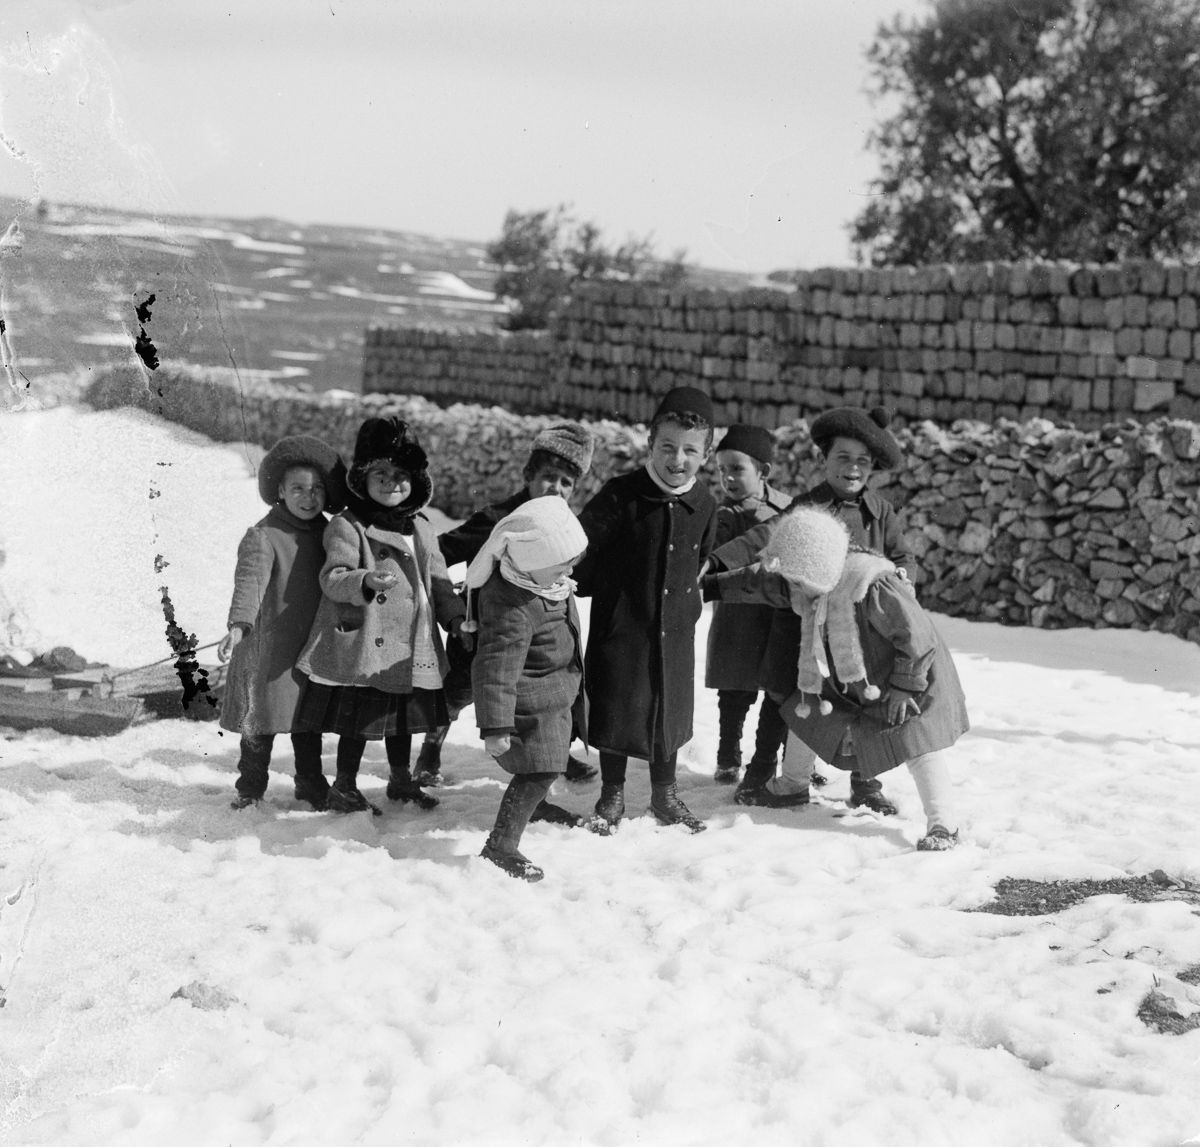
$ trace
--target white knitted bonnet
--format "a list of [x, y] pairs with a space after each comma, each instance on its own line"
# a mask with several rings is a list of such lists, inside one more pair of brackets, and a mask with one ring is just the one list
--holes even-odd
[[838, 583], [844, 569], [850, 543], [849, 532], [842, 522], [825, 511], [812, 507], [802, 506], [781, 516], [760, 556], [763, 568], [778, 573], [788, 581], [817, 596], [829, 594]]
[[580, 557], [587, 548], [587, 537], [577, 518], [563, 499], [556, 496], [543, 496], [527, 501], [497, 523], [488, 539], [468, 568], [465, 581], [468, 588], [480, 588], [492, 575], [495, 565], [506, 552], [513, 567], [524, 573], [547, 568]]

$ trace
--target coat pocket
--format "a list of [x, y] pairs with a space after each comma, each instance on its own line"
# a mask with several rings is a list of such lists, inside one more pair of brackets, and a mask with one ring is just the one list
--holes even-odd
[[361, 606], [349, 603], [337, 603], [337, 618], [335, 628], [338, 633], [352, 633], [362, 628], [365, 618], [365, 609]]

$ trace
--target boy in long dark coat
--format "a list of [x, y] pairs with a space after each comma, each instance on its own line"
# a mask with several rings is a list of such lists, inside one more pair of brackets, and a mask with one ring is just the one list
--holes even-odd
[[[708, 639], [705, 687], [718, 690], [719, 738], [714, 779], [719, 783], [737, 783], [740, 774], [742, 733], [746, 716], [758, 696], [757, 672], [769, 635], [774, 611], [769, 606], [717, 603], [713, 611]], [[765, 428], [737, 423], [729, 428], [714, 451], [727, 501], [718, 507], [716, 547], [760, 524], [774, 518], [789, 505], [789, 499], [766, 482], [774, 462], [774, 439]], [[776, 704], [765, 694], [759, 712], [751, 769], [761, 769], [768, 760], [772, 770], [787, 733]]]
[[923, 851], [944, 851], [959, 842], [946, 753], [969, 728], [965, 701], [951, 653], [892, 561], [852, 547], [846, 526], [828, 511], [802, 506], [782, 515], [758, 562], [735, 571], [705, 576], [705, 594], [716, 593], [722, 601], [763, 602], [798, 615], [802, 634], [795, 667], [795, 687], [779, 706], [790, 729], [822, 759], [871, 779], [902, 763], [910, 769], [926, 814], [926, 832], [916, 846]]
[[662, 824], [683, 824], [695, 833], [704, 829], [675, 791], [677, 750], [691, 738], [694, 700], [694, 637], [702, 607], [697, 578], [716, 535], [716, 502], [697, 475], [712, 451], [713, 411], [710, 397], [696, 388], [678, 387], [666, 394], [650, 424], [650, 457], [643, 468], [613, 478], [587, 503], [579, 517], [589, 538], [589, 549], [576, 571], [580, 594], [592, 597], [586, 664], [586, 687], [590, 704], [589, 739], [600, 752], [602, 790], [594, 812], [608, 826], [617, 826], [624, 814], [624, 788], [628, 755], [649, 761], [652, 794], [651, 811]]
[[[593, 436], [584, 426], [573, 422], [560, 422], [548, 426], [535, 436], [523, 472], [524, 483], [521, 488], [501, 501], [482, 507], [458, 526], [439, 535], [438, 544], [447, 566], [473, 561], [500, 521], [534, 497], [554, 496], [569, 502], [577, 482], [589, 471], [594, 451]], [[451, 668], [445, 683], [446, 700], [451, 721], [472, 701], [471, 656], [457, 643], [451, 643], [448, 650]], [[439, 782], [441, 747], [450, 728], [448, 724], [426, 734], [417, 760], [416, 781], [422, 785], [433, 785]], [[586, 761], [567, 754], [565, 775], [569, 781], [585, 781], [595, 776], [597, 769]]]
[[[828, 510], [845, 525], [854, 544], [881, 553], [906, 577], [913, 567], [913, 557], [904, 540], [902, 522], [890, 502], [868, 488], [869, 477], [875, 469], [888, 470], [900, 466], [904, 455], [889, 429], [890, 415], [882, 407], [868, 411], [848, 407], [829, 410], [814, 420], [809, 433], [823, 455], [824, 481], [793, 500], [787, 510], [808, 505]], [[785, 696], [793, 691], [802, 622], [791, 610], [775, 610], [758, 680], [768, 695]], [[774, 781], [775, 760], [752, 761], [734, 799], [741, 803], [778, 807], [800, 805], [808, 802], [808, 776], [797, 782], [785, 777]], [[736, 569], [753, 562], [770, 538], [774, 523], [757, 525], [713, 553], [712, 569]], [[883, 793], [881, 781], [852, 772], [850, 803], [890, 816], [898, 810]], [[814, 759], [809, 752], [795, 768], [796, 773], [811, 773]]]

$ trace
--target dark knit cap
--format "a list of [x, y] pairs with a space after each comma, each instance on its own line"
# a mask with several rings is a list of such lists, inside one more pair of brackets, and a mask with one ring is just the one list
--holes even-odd
[[810, 434], [813, 441], [823, 453], [827, 453], [832, 442], [839, 437], [846, 437], [862, 443], [869, 451], [875, 464], [881, 469], [888, 470], [899, 466], [903, 459], [903, 453], [897, 441], [887, 428], [891, 420], [891, 414], [886, 408], [876, 407], [867, 412], [858, 408], [844, 407], [830, 410], [817, 417], [811, 425]]
[[313, 436], [299, 435], [282, 438], [267, 452], [258, 468], [257, 479], [260, 496], [267, 504], [272, 505], [279, 500], [279, 487], [289, 469], [299, 466], [311, 467], [320, 474], [325, 490], [325, 510], [336, 513], [345, 503], [346, 491], [345, 484], [346, 470], [341, 458], [333, 448], [323, 441]]
[[656, 422], [668, 414], [692, 414], [704, 422], [711, 428], [714, 424], [714, 413], [711, 399], [708, 394], [698, 388], [683, 386], [668, 391], [661, 401], [651, 421]]
[[717, 446], [715, 451], [739, 451], [762, 463], [769, 464], [773, 462], [775, 446], [774, 439], [770, 432], [762, 427], [745, 424], [735, 424], [730, 427]]
[[592, 435], [585, 427], [573, 422], [555, 423], [539, 432], [532, 443], [531, 452], [539, 450], [558, 456], [577, 468], [581, 476], [589, 470], [593, 456], [594, 444]]

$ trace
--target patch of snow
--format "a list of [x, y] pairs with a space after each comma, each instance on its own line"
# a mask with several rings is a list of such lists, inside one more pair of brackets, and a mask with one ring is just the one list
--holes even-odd
[[425, 272], [421, 277], [425, 283], [417, 289], [422, 293], [453, 295], [461, 298], [494, 301], [495, 297], [493, 292], [472, 287], [456, 275], [449, 272]]

